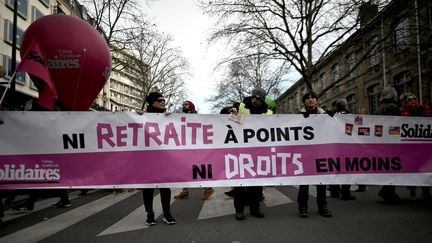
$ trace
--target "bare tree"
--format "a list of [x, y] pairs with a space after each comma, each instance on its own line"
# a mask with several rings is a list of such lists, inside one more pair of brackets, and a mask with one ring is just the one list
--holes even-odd
[[167, 99], [168, 107], [169, 108], [178, 103], [183, 101], [185, 94], [185, 80], [189, 75], [190, 66], [188, 62], [183, 56], [179, 48], [172, 47], [172, 37], [157, 32], [146, 28], [140, 28], [128, 32], [127, 35], [130, 40], [127, 47], [132, 51], [134, 58], [129, 59], [123, 64], [131, 70], [136, 70], [137, 76], [134, 81], [141, 91], [140, 95], [144, 100], [150, 91], [161, 91]]
[[111, 45], [110, 47], [114, 46], [117, 48], [123, 47], [128, 40], [126, 38], [125, 33], [131, 30], [139, 27], [135, 20], [140, 18], [141, 20], [142, 14], [136, 6], [140, 3], [136, 0], [83, 0], [84, 7], [86, 6], [93, 18], [93, 24], [101, 33], [107, 42]]
[[240, 102], [251, 93], [252, 89], [256, 87], [260, 87], [266, 90], [269, 96], [274, 97], [280, 94], [280, 85], [282, 81], [283, 74], [287, 72], [287, 63], [284, 61], [276, 65], [275, 62], [261, 55], [254, 55], [249, 58], [234, 60], [228, 65], [226, 75], [216, 86], [216, 94], [207, 100], [212, 103], [212, 108], [213, 112], [224, 107], [232, 104], [235, 102]]
[[209, 41], [224, 39], [235, 45], [236, 55], [242, 55], [247, 54], [247, 59], [251, 55], [248, 50], [259, 48], [263, 51], [258, 55], [263, 55], [269, 58], [287, 60], [294, 69], [302, 75], [302, 79], [307, 85], [308, 89], [312, 89], [312, 75], [314, 71], [314, 63], [318, 62], [338, 46], [354, 31], [359, 27], [358, 7], [364, 0], [342, 0], [336, 1], [314, 0], [214, 0], [209, 2], [201, 1], [201, 7], [209, 16], [217, 18], [217, 26]]

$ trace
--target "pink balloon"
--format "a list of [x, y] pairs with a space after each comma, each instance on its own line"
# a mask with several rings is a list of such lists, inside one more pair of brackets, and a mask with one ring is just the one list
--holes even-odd
[[65, 15], [58, 14], [41, 17], [31, 24], [25, 32], [21, 45], [20, 51], [22, 60], [16, 71], [23, 71], [28, 72], [39, 91], [39, 103], [43, 106], [52, 110], [55, 104], [59, 104], [64, 110], [77, 111], [83, 111], [88, 110], [94, 100], [107, 81], [109, 77], [111, 69], [111, 57], [109, 48], [106, 42], [100, 33], [96, 29], [86, 22], [78, 18]]

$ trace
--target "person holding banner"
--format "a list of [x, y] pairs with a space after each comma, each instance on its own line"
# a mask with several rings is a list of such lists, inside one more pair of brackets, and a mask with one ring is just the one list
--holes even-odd
[[[245, 219], [244, 213], [244, 209], [247, 204], [249, 204], [250, 210], [250, 215], [259, 218], [264, 218], [264, 213], [260, 209], [260, 202], [263, 195], [263, 186], [251, 186], [249, 187], [234, 187], [234, 205], [236, 212], [235, 218], [238, 220], [242, 220]], [[252, 92], [252, 96], [244, 98], [243, 102], [240, 103], [238, 111], [234, 107], [229, 111], [240, 115], [261, 114], [270, 115], [274, 113], [268, 108], [268, 106], [265, 101], [266, 95], [266, 91], [261, 88], [255, 88]]]
[[[313, 91], [309, 91], [309, 92], [303, 95], [302, 100], [304, 107], [299, 111], [306, 119], [309, 115], [314, 114], [321, 114], [325, 113], [323, 109], [317, 106], [318, 99], [318, 95]], [[300, 185], [299, 188], [297, 200], [298, 204], [298, 216], [302, 218], [309, 218], [308, 209], [309, 185]], [[317, 191], [317, 197], [316, 199], [318, 207], [318, 211], [321, 216], [326, 217], [332, 217], [331, 213], [328, 209], [326, 195], [326, 185], [316, 185]]]
[[[194, 103], [191, 101], [187, 100], [183, 102], [182, 107], [182, 112], [188, 114], [197, 114]], [[185, 199], [189, 197], [189, 189], [187, 188], [182, 188], [182, 191], [178, 194], [173, 197], [176, 199]], [[208, 200], [210, 196], [214, 193], [214, 189], [210, 187], [206, 188], [204, 188], [202, 199], [203, 200]]]
[[[394, 87], [385, 87], [380, 91], [379, 107], [378, 111], [376, 115], [397, 116], [401, 116], [400, 110], [397, 104], [398, 101], [397, 92]], [[396, 192], [395, 186], [385, 185], [379, 190], [378, 195], [387, 203], [392, 204], [396, 204], [400, 202], [400, 198]]]
[[[152, 92], [148, 94], [145, 100], [148, 105], [147, 106], [146, 112], [151, 113], [165, 113], [166, 111], [165, 104], [166, 100], [164, 98], [160, 93], [156, 92]], [[154, 211], [153, 210], [153, 206], [154, 188], [146, 188], [142, 189], [143, 195], [143, 200], [145, 208], [147, 215], [146, 225], [151, 226], [156, 224]], [[164, 213], [163, 220], [166, 224], [171, 225], [177, 223], [171, 214], [170, 210], [171, 192], [170, 188], [160, 188], [160, 195], [163, 213]], [[138, 114], [142, 115], [145, 111], [137, 111]]]
[[[402, 116], [430, 117], [431, 116], [431, 112], [430, 108], [426, 105], [420, 104], [417, 99], [417, 98], [414, 94], [410, 93], [404, 93], [400, 95], [399, 100], [402, 107]], [[431, 198], [430, 190], [430, 186], [425, 186], [423, 187], [422, 188], [422, 198], [427, 199]], [[417, 199], [416, 192], [416, 186], [409, 186], [407, 187], [410, 193], [410, 198], [411, 200], [415, 200]]]
[[[355, 200], [357, 198], [353, 196], [352, 196], [350, 191], [351, 185], [345, 185], [330, 185], [330, 194], [332, 198], [338, 198], [345, 201], [351, 200]], [[346, 99], [338, 99], [336, 102], [336, 107], [335, 114], [349, 114], [348, 108], [348, 104]]]

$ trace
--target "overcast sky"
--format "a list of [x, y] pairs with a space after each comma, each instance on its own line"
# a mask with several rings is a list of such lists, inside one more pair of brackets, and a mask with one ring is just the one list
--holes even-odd
[[200, 114], [210, 114], [210, 104], [205, 104], [205, 99], [211, 95], [214, 89], [217, 78], [213, 70], [215, 66], [222, 56], [223, 48], [214, 46], [209, 48], [206, 41], [207, 35], [211, 27], [211, 22], [199, 9], [193, 0], [160, 0], [156, 1], [149, 1], [144, 10], [148, 16], [158, 27], [159, 31], [169, 34], [174, 38], [174, 46], [178, 46], [182, 51], [184, 56], [190, 62], [192, 76], [186, 83], [189, 98], [195, 104]]

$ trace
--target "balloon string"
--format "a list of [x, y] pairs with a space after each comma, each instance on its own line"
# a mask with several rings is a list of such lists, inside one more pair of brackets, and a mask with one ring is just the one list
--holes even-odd
[[80, 84], [82, 73], [83, 68], [84, 64], [86, 49], [83, 49], [82, 55], [83, 55], [81, 59], [82, 61], [81, 63], [79, 72], [78, 77], [77, 87], [76, 87], [74, 96], [73, 100], [72, 109], [76, 108], [75, 107], [76, 102], [77, 100], [78, 92]]
[[10, 87], [10, 84], [14, 78], [16, 74], [16, 71], [15, 71], [12, 76], [9, 80], [9, 81], [6, 87], [5, 88], [5, 89], [0, 100], [0, 105], [1, 105], [5, 97], [7, 92]]

